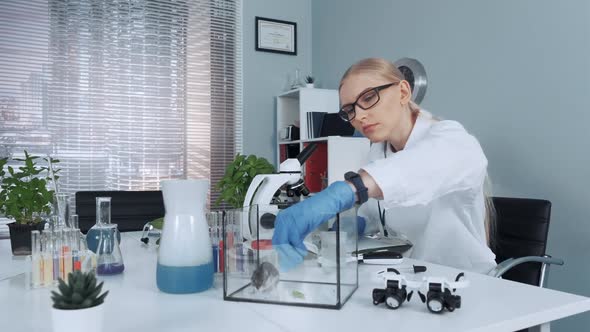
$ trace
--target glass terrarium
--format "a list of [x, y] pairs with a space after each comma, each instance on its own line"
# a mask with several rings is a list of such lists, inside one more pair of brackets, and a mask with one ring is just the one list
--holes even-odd
[[225, 300], [338, 309], [350, 298], [358, 286], [358, 264], [355, 253], [357, 249], [357, 209], [354, 207], [338, 214], [306, 237], [304, 242], [307, 252], [299, 251], [298, 263], [285, 268], [286, 255], [282, 248], [272, 245], [272, 236], [274, 228], [274, 216], [278, 211], [276, 206], [254, 206], [224, 211], [222, 215], [223, 255], [223, 280]]

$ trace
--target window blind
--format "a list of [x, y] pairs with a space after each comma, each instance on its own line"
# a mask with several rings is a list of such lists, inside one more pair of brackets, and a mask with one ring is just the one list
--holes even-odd
[[[241, 0], [6, 0], [0, 8], [0, 157], [8, 155], [21, 156], [25, 149], [31, 153], [44, 156], [49, 154], [60, 160], [59, 190], [71, 195], [80, 190], [158, 190], [160, 180], [175, 178], [208, 178], [213, 187], [223, 175], [225, 167], [242, 148], [241, 23]], [[212, 190], [211, 202], [218, 196]]]

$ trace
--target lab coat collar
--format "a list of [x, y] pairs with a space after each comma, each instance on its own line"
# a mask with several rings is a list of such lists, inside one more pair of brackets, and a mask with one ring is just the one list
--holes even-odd
[[404, 148], [410, 147], [417, 142], [419, 142], [422, 137], [426, 134], [431, 126], [434, 122], [432, 114], [424, 110], [420, 110], [417, 118], [413, 128], [407, 141]]

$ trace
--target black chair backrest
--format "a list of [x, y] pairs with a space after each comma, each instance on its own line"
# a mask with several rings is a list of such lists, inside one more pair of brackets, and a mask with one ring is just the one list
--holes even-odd
[[[492, 248], [496, 256], [496, 261], [499, 263], [509, 258], [516, 258], [526, 256], [545, 256], [551, 211], [551, 202], [547, 200], [520, 198], [492, 197], [496, 212], [496, 219], [495, 240]], [[529, 262], [516, 266], [504, 274], [503, 278], [532, 285], [539, 286], [541, 267], [540, 263]]]
[[79, 227], [84, 233], [96, 223], [96, 197], [111, 197], [111, 222], [117, 224], [120, 232], [142, 230], [145, 223], [164, 216], [164, 208], [162, 191], [78, 191], [75, 196], [76, 213], [79, 217]]

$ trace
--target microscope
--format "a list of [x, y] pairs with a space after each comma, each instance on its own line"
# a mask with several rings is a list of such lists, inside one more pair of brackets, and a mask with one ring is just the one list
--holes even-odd
[[302, 167], [305, 162], [313, 153], [317, 148], [317, 143], [310, 143], [302, 150], [296, 158], [291, 158], [287, 159], [280, 164], [278, 173], [270, 174], [260, 174], [255, 176], [250, 185], [247, 191], [243, 205], [244, 213], [242, 219], [242, 230], [244, 238], [248, 240], [265, 240], [272, 239], [275, 218], [279, 211], [281, 204], [273, 204], [273, 198], [279, 197], [283, 188], [288, 197], [297, 197], [309, 195], [309, 190], [305, 185], [302, 175]]

